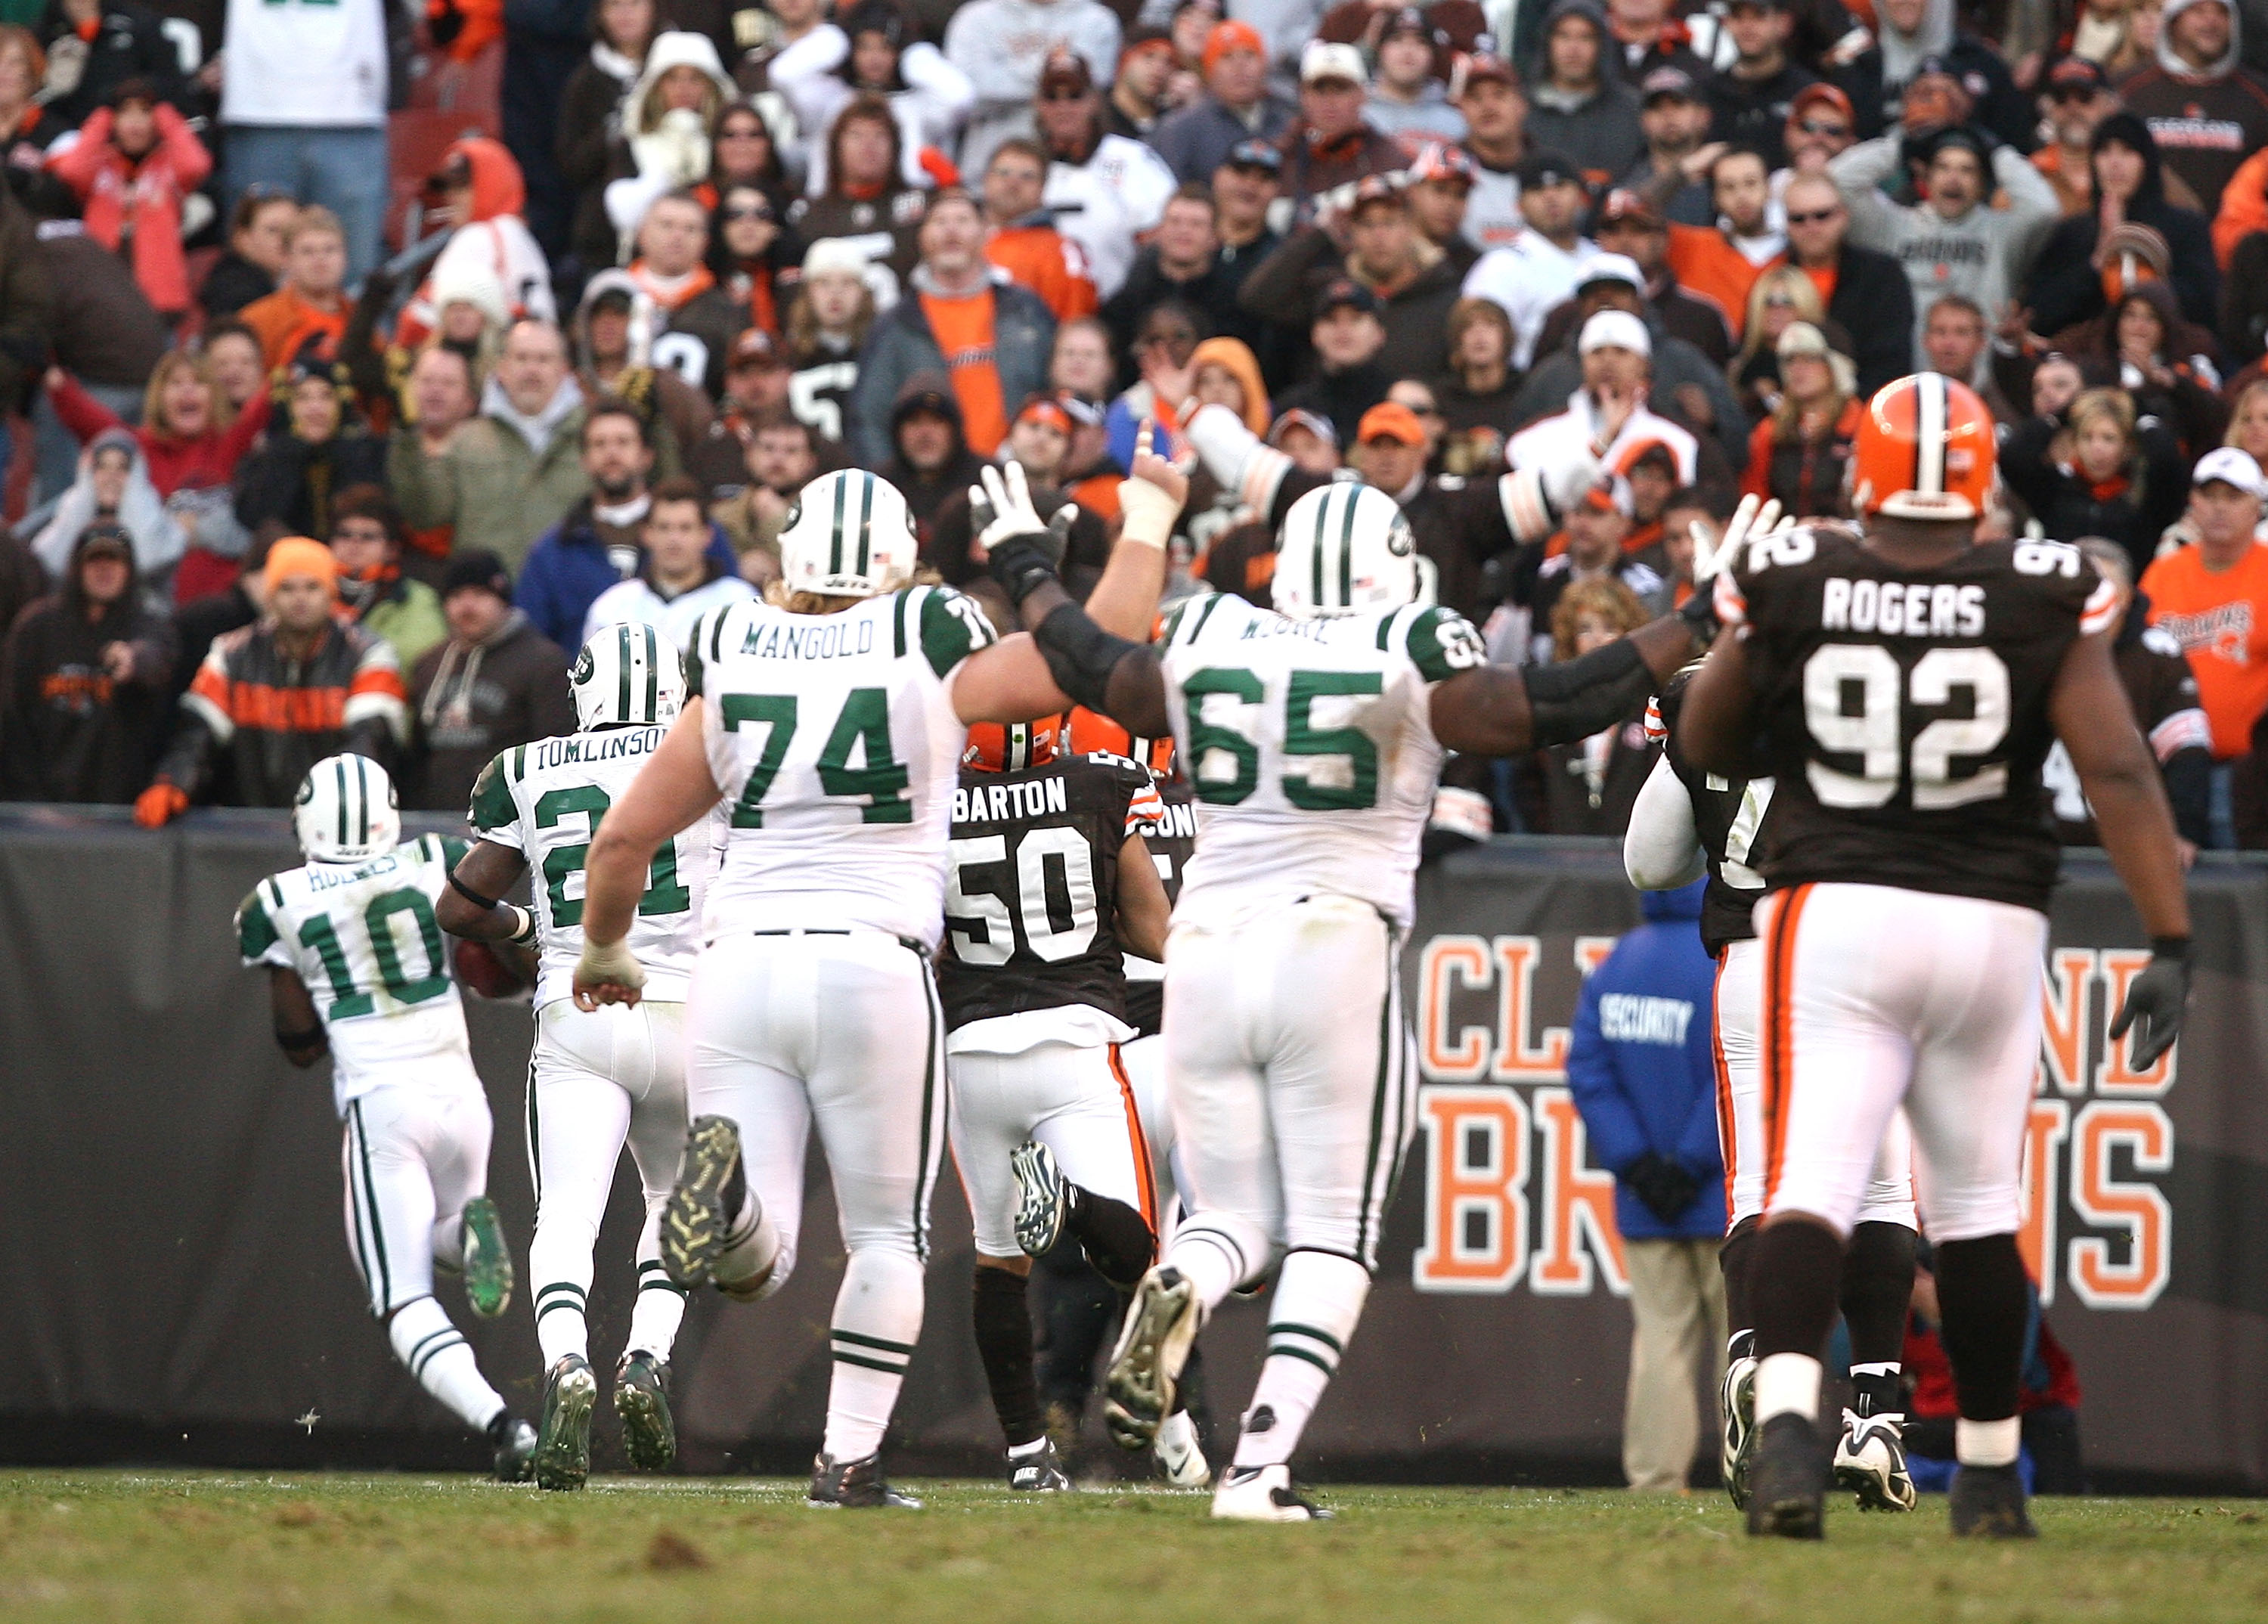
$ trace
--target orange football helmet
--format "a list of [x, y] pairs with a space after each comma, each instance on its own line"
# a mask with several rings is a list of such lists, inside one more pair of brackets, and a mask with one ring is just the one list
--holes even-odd
[[1934, 521], [1980, 518], [1986, 509], [1996, 474], [1996, 430], [1990, 410], [1970, 387], [1935, 373], [1923, 373], [1896, 380], [1875, 394], [1862, 413], [1849, 467], [1854, 512]]
[[1173, 765], [1173, 742], [1171, 737], [1137, 738], [1112, 719], [1083, 706], [1071, 710], [1064, 719], [1064, 748], [1073, 754], [1108, 752], [1135, 760], [1157, 773], [1170, 776]]
[[965, 766], [985, 771], [1014, 771], [1046, 764], [1057, 757], [1063, 718], [1052, 716], [1027, 723], [1014, 724], [977, 723], [970, 725], [961, 763]]

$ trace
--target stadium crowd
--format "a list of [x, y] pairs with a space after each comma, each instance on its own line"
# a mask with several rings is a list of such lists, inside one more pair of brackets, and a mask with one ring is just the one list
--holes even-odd
[[[1155, 418], [1199, 468], [1175, 546], [1175, 594], [1210, 586], [1266, 601], [1274, 545], [1267, 496], [1286, 471], [1366, 480], [1403, 505], [1439, 599], [1474, 618], [1503, 662], [1570, 660], [1688, 596], [1693, 543], [1751, 491], [1809, 517], [1845, 512], [1844, 469], [1866, 395], [1918, 367], [1976, 385], [1999, 418], [2006, 491], [1989, 528], [2089, 542], [2132, 595], [2120, 658], [2191, 845], [2268, 846], [2268, 552], [2259, 546], [2268, 443], [2268, 9], [2220, 0], [1765, 0], [1383, 4], [1379, 0], [534, 0], [298, 6], [56, 0], [0, 28], [0, 390], [11, 530], [0, 543], [0, 798], [131, 804], [153, 826], [196, 804], [285, 805], [312, 761], [350, 747], [392, 766], [411, 808], [461, 810], [478, 768], [503, 746], [571, 727], [564, 668], [590, 624], [640, 618], [670, 633], [777, 575], [777, 537], [800, 487], [831, 467], [875, 468], [907, 494], [930, 568], [982, 595], [966, 491], [986, 460], [1021, 463], [1048, 510], [1076, 501], [1066, 579], [1096, 578], [1139, 422]], [[1619, 834], [1650, 762], [1638, 720], [1527, 760], [1453, 768], [1442, 830]], [[1488, 476], [1580, 439], [1607, 472], [1549, 543], [1514, 548]], [[412, 165], [411, 102], [468, 132]], [[1223, 403], [1249, 433], [1185, 443], [1183, 419]], [[2074, 779], [2058, 808], [2072, 839], [2092, 832]]]

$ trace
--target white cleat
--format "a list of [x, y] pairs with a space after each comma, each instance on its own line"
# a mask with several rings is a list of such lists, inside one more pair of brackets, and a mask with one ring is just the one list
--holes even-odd
[[1107, 1375], [1104, 1417], [1108, 1429], [1123, 1449], [1141, 1450], [1152, 1445], [1163, 1420], [1174, 1410], [1177, 1380], [1203, 1321], [1203, 1309], [1193, 1286], [1174, 1267], [1160, 1266], [1151, 1269], [1137, 1288]]
[[1302, 1522], [1330, 1518], [1332, 1513], [1312, 1503], [1293, 1488], [1288, 1466], [1281, 1464], [1257, 1467], [1230, 1467], [1225, 1472], [1215, 1492], [1211, 1515], [1216, 1518], [1276, 1523]]
[[1728, 1363], [1720, 1391], [1720, 1412], [1722, 1422], [1720, 1466], [1724, 1486], [1735, 1509], [1745, 1510], [1749, 1497], [1749, 1482], [1756, 1441], [1754, 1414], [1754, 1386], [1758, 1361], [1745, 1355]]
[[1835, 1482], [1855, 1495], [1859, 1508], [1865, 1510], [1907, 1511], [1914, 1509], [1918, 1498], [1903, 1448], [1903, 1414], [1884, 1413], [1861, 1418], [1846, 1408], [1833, 1463]]
[[1191, 1418], [1185, 1410], [1168, 1415], [1160, 1428], [1152, 1452], [1167, 1485], [1182, 1489], [1200, 1489], [1210, 1484], [1211, 1474]]

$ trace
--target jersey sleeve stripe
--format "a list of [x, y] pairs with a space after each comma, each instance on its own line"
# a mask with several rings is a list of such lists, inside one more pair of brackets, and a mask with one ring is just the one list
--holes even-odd
[[1201, 635], [1205, 624], [1224, 599], [1225, 594], [1215, 594], [1208, 599], [1189, 626], [1188, 633], [1181, 639], [1183, 646], [1192, 646]]
[[2193, 748], [2211, 749], [2210, 722], [2202, 708], [2191, 706], [2174, 712], [2162, 720], [2148, 733], [2149, 741], [2161, 765], [2184, 749]]
[[2110, 581], [2106, 579], [2100, 581], [2082, 609], [2080, 624], [2082, 635], [2102, 631], [2114, 624], [2121, 616], [2117, 591]]
[[894, 604], [894, 653], [896, 658], [904, 658], [908, 649], [906, 624], [908, 602], [912, 594], [910, 591], [898, 593]]

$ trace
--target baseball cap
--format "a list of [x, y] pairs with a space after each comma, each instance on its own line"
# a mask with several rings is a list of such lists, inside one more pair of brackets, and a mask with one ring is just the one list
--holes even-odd
[[134, 557], [131, 537], [124, 528], [114, 522], [99, 521], [89, 525], [82, 534], [77, 545], [77, 554], [81, 560], [100, 554], [118, 557], [130, 564]]
[[1496, 81], [1520, 90], [1521, 83], [1518, 74], [1506, 60], [1491, 53], [1476, 52], [1459, 58], [1452, 73], [1448, 99], [1453, 101], [1460, 100], [1470, 85], [1484, 81]]
[[1648, 72], [1641, 81], [1642, 101], [1649, 106], [1658, 98], [1668, 96], [1690, 102], [1697, 102], [1700, 99], [1699, 92], [1690, 75], [1682, 69], [1673, 66], [1663, 66]]
[[1831, 352], [1831, 348], [1821, 329], [1812, 322], [1799, 321], [1791, 323], [1782, 333], [1775, 346], [1778, 358], [1784, 359], [1797, 356], [1825, 357]]
[[1974, 155], [1984, 167], [1989, 181], [1991, 172], [1991, 156], [1986, 141], [1981, 134], [1970, 127], [1955, 125], [1939, 131], [1928, 147], [1928, 159], [1933, 162], [1946, 151], [1953, 149], [1965, 150]]
[[1823, 82], [1817, 82], [1805, 87], [1795, 94], [1791, 102], [1790, 120], [1799, 118], [1808, 108], [1823, 104], [1839, 114], [1847, 123], [1856, 120], [1853, 107], [1846, 92], [1837, 85]]
[[1552, 149], [1542, 148], [1531, 151], [1522, 159], [1513, 171], [1522, 189], [1556, 186], [1561, 184], [1581, 186], [1584, 182], [1580, 166], [1565, 154]]
[[1258, 139], [1247, 139], [1235, 143], [1223, 160], [1224, 166], [1263, 170], [1272, 177], [1280, 174], [1283, 165], [1283, 154], [1272, 143]]
[[1283, 437], [1294, 429], [1305, 429], [1327, 443], [1336, 444], [1336, 432], [1334, 425], [1326, 416], [1307, 409], [1292, 409], [1282, 413], [1270, 426], [1266, 439], [1269, 446], [1280, 447]]
[[1079, 94], [1094, 90], [1094, 83], [1092, 71], [1084, 57], [1073, 52], [1058, 50], [1048, 58], [1038, 80], [1038, 90], [1042, 93], [1052, 88], [1070, 88]]
[[1238, 20], [1226, 20], [1214, 25], [1207, 35], [1202, 54], [1202, 64], [1204, 70], [1210, 72], [1221, 56], [1233, 50], [1247, 50], [1265, 59], [1267, 54], [1265, 41], [1256, 29], [1248, 23]]
[[1422, 146], [1407, 172], [1408, 183], [1414, 185], [1429, 182], [1454, 182], [1469, 187], [1476, 182], [1477, 175], [1475, 163], [1461, 148], [1440, 142], [1430, 142]]
[[1304, 85], [1338, 79], [1363, 87], [1367, 85], [1367, 74], [1361, 49], [1354, 45], [1312, 40], [1307, 46], [1301, 58], [1300, 80]]
[[1615, 512], [1628, 519], [1635, 516], [1634, 495], [1628, 481], [1623, 475], [1609, 470], [1602, 472], [1580, 499], [1580, 506], [1599, 512]]
[[1603, 253], [1593, 255], [1575, 290], [1578, 296], [1594, 286], [1609, 284], [1620, 284], [1642, 293], [1646, 285], [1644, 274], [1635, 261], [1624, 255]]
[[1318, 294], [1313, 307], [1313, 319], [1318, 321], [1337, 308], [1351, 306], [1359, 311], [1374, 315], [1380, 314], [1381, 306], [1374, 294], [1366, 286], [1350, 278], [1343, 277], [1333, 280]]
[[1425, 445], [1426, 437], [1421, 423], [1410, 407], [1388, 400], [1369, 409], [1359, 421], [1357, 442], [1366, 444], [1375, 439], [1389, 439], [1409, 447]]
[[2057, 63], [2045, 76], [2045, 87], [2050, 95], [2060, 91], [2080, 90], [2092, 96], [2108, 88], [2109, 81], [2102, 65], [2085, 56], [2071, 55]]
[[1072, 419], [1059, 402], [1051, 395], [1035, 394], [1027, 398], [1016, 414], [1015, 421], [1019, 423], [1030, 420], [1050, 425], [1069, 435], [1075, 427]]
[[1362, 178], [1357, 184], [1349, 210], [1350, 216], [1359, 214], [1365, 206], [1374, 202], [1389, 202], [1400, 207], [1405, 200], [1402, 183], [1391, 175], [1374, 174]]
[[803, 276], [807, 280], [823, 275], [850, 275], [863, 278], [868, 268], [869, 262], [864, 251], [851, 240], [843, 238], [826, 238], [814, 243], [806, 252], [802, 267]]
[[1631, 222], [1653, 229], [1660, 229], [1663, 225], [1661, 216], [1641, 194], [1617, 188], [1609, 195], [1599, 211], [1597, 224], [1602, 228], [1609, 225]]
[[759, 365], [768, 367], [784, 365], [784, 362], [770, 334], [760, 328], [752, 327], [744, 330], [733, 340], [728, 353], [728, 370], [738, 370], [743, 367]]
[[1440, 43], [1437, 33], [1423, 11], [1416, 5], [1403, 5], [1388, 14], [1379, 35], [1380, 41], [1404, 33], [1415, 33], [1426, 39], [1429, 43]]
[[2197, 463], [2190, 481], [2193, 488], [2213, 482], [2226, 483], [2257, 498], [2268, 497], [2268, 482], [2256, 460], [2238, 447], [2224, 446], [2207, 452]]
[[476, 587], [488, 591], [508, 604], [512, 597], [512, 575], [500, 556], [492, 550], [476, 548], [460, 550], [450, 557], [442, 578], [441, 596], [445, 601], [460, 590]]
[[1636, 315], [1623, 310], [1602, 310], [1590, 316], [1581, 330], [1578, 343], [1579, 354], [1587, 354], [1601, 348], [1618, 347], [1651, 358], [1651, 338], [1644, 322]]
[[1174, 48], [1170, 32], [1163, 27], [1152, 25], [1136, 26], [1127, 31], [1122, 44], [1120, 56], [1122, 61], [1128, 56], [1145, 50], [1162, 48], [1170, 53]]

